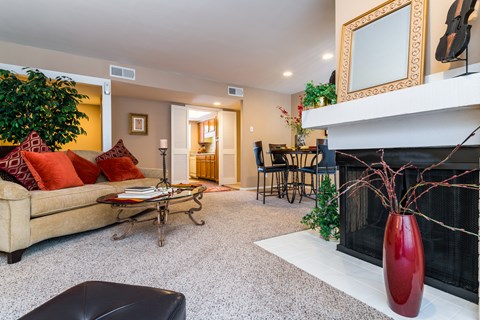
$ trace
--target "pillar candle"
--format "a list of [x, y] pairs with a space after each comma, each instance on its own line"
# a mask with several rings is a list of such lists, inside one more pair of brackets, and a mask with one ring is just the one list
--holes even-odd
[[160, 139], [160, 148], [166, 148], [164, 149], [168, 148], [168, 143], [167, 139]]

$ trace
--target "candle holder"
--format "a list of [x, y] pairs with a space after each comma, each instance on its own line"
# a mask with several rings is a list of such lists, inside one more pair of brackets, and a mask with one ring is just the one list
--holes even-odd
[[163, 179], [161, 176], [159, 183], [157, 183], [156, 188], [163, 188], [167, 189], [171, 187], [171, 185], [168, 181], [168, 179], [166, 176], [166, 157], [168, 148], [159, 148], [161, 156], [162, 156], [163, 164]]

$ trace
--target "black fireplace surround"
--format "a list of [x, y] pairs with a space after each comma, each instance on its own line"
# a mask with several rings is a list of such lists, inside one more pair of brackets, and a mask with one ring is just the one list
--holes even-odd
[[[425, 283], [429, 285], [476, 303], [478, 303], [478, 239], [474, 236], [452, 231], [425, 219], [417, 216], [417, 220], [422, 235], [425, 257]], [[343, 195], [340, 199], [340, 242], [336, 249], [340, 251], [380, 266], [382, 265], [382, 252], [384, 229], [388, 213], [370, 189], [364, 188], [354, 193]], [[418, 205], [422, 212], [433, 218], [450, 225], [478, 233], [479, 207], [479, 196], [478, 191], [459, 188], [436, 188], [421, 198]], [[385, 149], [385, 160], [393, 168], [397, 168], [409, 162], [422, 169], [445, 158], [453, 148], [401, 148], [401, 149]], [[439, 181], [466, 170], [478, 168], [480, 153], [480, 147], [462, 147], [447, 163], [426, 174], [426, 181]], [[348, 156], [337, 154], [337, 164], [340, 169], [340, 186], [344, 183], [358, 178], [365, 168], [362, 164]], [[379, 153], [375, 150], [342, 150], [342, 152], [354, 155], [368, 163], [379, 162]], [[409, 169], [402, 178], [399, 188], [404, 188], [414, 184], [417, 178], [417, 170]], [[452, 183], [479, 184], [479, 172], [477, 170], [453, 181]]]

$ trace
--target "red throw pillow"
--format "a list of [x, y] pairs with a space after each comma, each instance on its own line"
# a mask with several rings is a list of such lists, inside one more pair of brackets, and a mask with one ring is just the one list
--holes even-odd
[[125, 156], [130, 158], [135, 165], [138, 164], [138, 160], [134, 157], [124, 145], [122, 139], [120, 139], [110, 150], [101, 154], [95, 158], [97, 164], [99, 160], [103, 160], [113, 158], [125, 157]]
[[109, 181], [120, 181], [140, 178], [144, 178], [144, 175], [142, 173], [135, 165], [129, 157], [121, 157], [117, 158], [113, 158], [102, 160], [97, 161], [97, 163], [103, 173]]
[[0, 169], [5, 171], [16, 178], [27, 190], [35, 190], [39, 188], [27, 165], [20, 154], [22, 150], [34, 152], [49, 152], [51, 151], [45, 143], [34, 130], [25, 139], [20, 145], [0, 160]]
[[99, 176], [101, 171], [99, 167], [94, 163], [78, 155], [69, 149], [67, 151], [67, 155], [74, 167], [77, 174], [83, 182], [85, 184], [94, 184]]
[[38, 153], [26, 151], [21, 151], [21, 154], [41, 190], [55, 190], [69, 187], [82, 186], [83, 182], [78, 176], [72, 163], [64, 152], [60, 152]]

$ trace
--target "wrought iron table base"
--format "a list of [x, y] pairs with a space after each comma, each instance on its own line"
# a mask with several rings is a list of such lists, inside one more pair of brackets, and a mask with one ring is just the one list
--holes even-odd
[[[165, 229], [169, 214], [182, 213], [187, 214], [193, 223], [200, 226], [205, 224], [204, 220], [197, 221], [193, 216], [193, 213], [202, 209], [202, 205], [200, 201], [203, 197], [203, 193], [199, 193], [194, 195], [190, 198], [176, 200], [168, 200], [161, 202], [155, 202], [155, 208], [148, 208], [137, 215], [145, 215], [149, 212], [155, 210], [157, 214], [153, 217], [143, 219], [134, 217], [124, 218], [120, 218], [121, 214], [124, 210], [123, 208], [119, 208], [117, 214], [117, 221], [122, 224], [126, 224], [123, 230], [123, 233], [119, 235], [116, 233], [112, 235], [112, 240], [120, 240], [124, 239], [132, 232], [133, 226], [137, 223], [152, 221], [154, 225], [157, 225], [158, 241], [157, 240], [158, 246], [163, 247], [165, 240]], [[169, 213], [169, 204], [175, 204], [189, 201], [192, 200], [199, 206], [184, 210], [177, 211]]]

